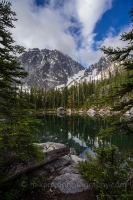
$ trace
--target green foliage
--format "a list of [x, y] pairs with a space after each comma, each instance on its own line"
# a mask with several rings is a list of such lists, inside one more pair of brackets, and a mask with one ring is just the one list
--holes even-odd
[[1, 169], [0, 174], [1, 182], [4, 175], [5, 175], [4, 170], [11, 167], [14, 162], [19, 162], [27, 160], [30, 157], [35, 157], [39, 159], [43, 157], [43, 153], [38, 147], [33, 144], [34, 140], [29, 133], [31, 128], [34, 126], [35, 121], [33, 117], [28, 115], [28, 113], [23, 109], [28, 106], [28, 102], [24, 99], [22, 91], [19, 94], [18, 91], [17, 85], [21, 83], [21, 79], [27, 76], [27, 74], [24, 70], [22, 66], [17, 62], [16, 55], [21, 53], [24, 51], [24, 47], [13, 45], [14, 41], [12, 35], [9, 30], [9, 28], [15, 28], [13, 22], [17, 20], [16, 15], [11, 9], [11, 3], [3, 1], [0, 4], [0, 16], [1, 14], [0, 21], [0, 56], [0, 150], [1, 154], [0, 161], [0, 167]]
[[[20, 91], [20, 95], [23, 100], [28, 103], [24, 104], [26, 108], [34, 110], [39, 110], [43, 109], [45, 110], [50, 109], [55, 110], [59, 107], [62, 106], [66, 108], [77, 109], [82, 109], [80, 108], [88, 109], [92, 107], [96, 107], [98, 109], [105, 108], [103, 109], [108, 109], [109, 107], [113, 107], [116, 103], [117, 102], [122, 100], [119, 98], [120, 94], [116, 96], [116, 94], [119, 90], [117, 89], [122, 85], [126, 84], [126, 73], [123, 69], [120, 74], [116, 69], [116, 73], [115, 76], [111, 76], [109, 80], [107, 79], [103, 80], [88, 82], [84, 82], [76, 86], [72, 86], [68, 89], [66, 85], [62, 90], [58, 89], [51, 89], [47, 90], [41, 89], [43, 90], [31, 88], [30, 94], [25, 92]], [[125, 98], [125, 99], [131, 96], [133, 92], [131, 92], [123, 98]]]
[[[123, 83], [118, 86], [117, 85], [117, 90], [112, 96], [116, 98], [116, 97], [120, 97], [122, 100], [116, 105], [114, 105], [113, 109], [120, 112], [119, 122], [116, 125], [116, 130], [119, 126], [120, 128], [121, 129], [126, 130], [128, 133], [133, 134], [133, 120], [131, 119], [124, 121], [121, 122], [121, 116], [123, 116], [123, 113], [133, 107], [133, 99], [131, 93], [132, 95], [133, 89], [133, 63], [132, 59], [133, 57], [132, 53], [133, 45], [133, 29], [128, 32], [129, 33], [123, 33], [121, 36], [121, 40], [123, 41], [127, 41], [129, 45], [121, 49], [118, 46], [116, 50], [111, 47], [106, 48], [105, 46], [100, 49], [108, 56], [111, 56], [112, 61], [119, 61], [125, 70], [126, 74], [126, 79]], [[131, 22], [133, 23], [133, 7], [129, 13], [131, 18]], [[124, 100], [126, 99], [123, 97], [128, 97], [128, 100]]]
[[14, 200], [18, 199], [22, 196], [24, 192], [26, 192], [28, 188], [27, 187], [29, 180], [28, 178], [25, 174], [23, 175], [19, 178], [14, 181], [10, 182], [4, 186], [3, 187], [1, 193], [1, 200]]
[[97, 197], [97, 200], [108, 200], [108, 199], [112, 200], [116, 199], [117, 200], [122, 198], [122, 200], [127, 200], [133, 199], [133, 193], [132, 189], [133, 185], [133, 167], [133, 161], [130, 160], [130, 157], [128, 158], [118, 151], [117, 147], [113, 146], [105, 148], [103, 147], [94, 150], [96, 154], [96, 158], [93, 158], [89, 155], [87, 155], [89, 160], [90, 161], [80, 162], [78, 168], [79, 171], [88, 182], [91, 187], [95, 192]]
[[29, 191], [31, 192], [32, 191], [39, 187], [43, 187], [43, 184], [47, 181], [48, 181], [45, 175], [43, 175], [40, 177], [31, 177], [25, 174], [22, 175], [22, 176], [13, 181], [12, 181], [5, 186], [4, 185], [1, 192], [0, 190], [1, 200], [15, 200], [19, 199]]

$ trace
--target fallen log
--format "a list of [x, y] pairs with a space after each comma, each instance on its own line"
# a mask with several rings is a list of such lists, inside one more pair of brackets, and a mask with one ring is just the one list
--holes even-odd
[[12, 180], [17, 178], [23, 174], [28, 173], [30, 171], [34, 170], [43, 166], [46, 164], [47, 164], [61, 157], [70, 153], [70, 148], [68, 147], [62, 147], [64, 148], [55, 149], [50, 151], [44, 152], [44, 155], [45, 159], [40, 163], [39, 164], [35, 158], [28, 159], [30, 160], [26, 163], [20, 163], [13, 166], [9, 171], [6, 176], [7, 177], [3, 179], [0, 184], [1, 185], [5, 184], [7, 182], [12, 181]]

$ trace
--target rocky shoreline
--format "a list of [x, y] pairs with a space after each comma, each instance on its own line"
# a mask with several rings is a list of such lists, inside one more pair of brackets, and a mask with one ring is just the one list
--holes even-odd
[[[69, 109], [65, 110], [65, 109], [62, 111], [58, 110], [59, 108], [56, 110], [45, 110], [41, 112], [44, 114], [56, 114], [60, 117], [64, 116], [64, 114], [70, 115], [73, 114], [86, 114], [90, 116], [90, 117], [94, 117], [96, 115], [105, 116], [109, 116], [114, 115], [120, 112], [118, 111], [114, 111], [110, 108], [104, 109], [99, 109], [91, 108], [87, 110], [83, 109], [79, 110], [73, 110]], [[131, 109], [126, 111], [123, 115], [124, 117], [129, 118], [133, 117], [133, 106]]]
[[[47, 172], [49, 175], [50, 184], [51, 188], [58, 189], [63, 193], [68, 194], [70, 194], [85, 191], [89, 189], [90, 189], [87, 182], [86, 182], [78, 172], [77, 168], [78, 164], [78, 162], [83, 161], [85, 160], [83, 159], [82, 159], [75, 155], [76, 153], [74, 149], [70, 149], [70, 150], [69, 154], [61, 157], [49, 163], [37, 170], [37, 173], [42, 176], [43, 175]], [[61, 149], [62, 147], [66, 147], [66, 145], [58, 143], [48, 142], [47, 143], [43, 143], [37, 144], [42, 147], [43, 147], [43, 152], [46, 152], [51, 151], [55, 149]], [[56, 175], [55, 173], [56, 171]]]
[[[77, 156], [75, 150], [70, 148], [70, 152], [66, 155], [59, 158], [29, 173], [28, 174], [29, 177], [36, 177], [40, 179], [45, 176], [46, 178], [47, 176], [47, 181], [43, 183], [33, 183], [31, 180], [30, 187], [36, 188], [34, 189], [41, 188], [41, 192], [43, 189], [44, 195], [49, 196], [46, 198], [45, 196], [45, 199], [60, 199], [60, 196], [62, 196], [61, 200], [62, 199], [76, 199], [80, 196], [79, 200], [80, 199], [94, 199], [93, 194], [92, 196], [92, 191], [89, 185], [78, 172], [78, 162], [85, 161], [85, 159], [82, 159]], [[44, 153], [52, 151], [56, 149], [61, 149], [67, 146], [65, 145], [60, 143], [46, 142], [48, 143], [43, 143], [37, 144], [42, 147]], [[26, 187], [25, 183], [23, 182], [21, 186]], [[48, 195], [52, 195], [51, 197]]]
[[69, 109], [62, 112], [59, 112], [55, 110], [45, 110], [41, 112], [44, 114], [55, 114], [59, 115], [68, 114], [68, 115], [75, 114], [88, 114], [88, 115], [93, 117], [95, 115], [102, 115], [100, 116], [107, 115], [111, 115], [117, 113], [110, 110], [111, 109], [103, 110], [105, 109], [96, 110], [92, 108], [88, 110], [73, 110]]

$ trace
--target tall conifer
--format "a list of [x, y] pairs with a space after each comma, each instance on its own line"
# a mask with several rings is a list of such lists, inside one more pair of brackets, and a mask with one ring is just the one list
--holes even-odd
[[[118, 48], [116, 49], [115, 49], [111, 47], [106, 48], [105, 46], [100, 49], [108, 56], [111, 56], [112, 61], [119, 61], [122, 66], [124, 67], [127, 72], [127, 79], [125, 83], [121, 84], [119, 88], [117, 90], [116, 94], [112, 96], [118, 96], [120, 101], [117, 105], [114, 106], [113, 110], [118, 111], [120, 112], [115, 116], [115, 118], [112, 117], [111, 120], [113, 126], [110, 128], [109, 132], [115, 131], [116, 130], [123, 129], [127, 132], [129, 133], [133, 133], [133, 119], [131, 118], [127, 120], [128, 119], [124, 119], [123, 114], [127, 111], [129, 111], [132, 107], [133, 109], [133, 98], [129, 97], [129, 95], [132, 91], [133, 93], [133, 53], [132, 55], [133, 49], [133, 29], [127, 33], [123, 33], [120, 40], [129, 42], [128, 43], [128, 45], [123, 48], [116, 47]], [[132, 25], [133, 23], [133, 7], [129, 13], [129, 16], [130, 14]], [[127, 100], [125, 101], [121, 101], [122, 97], [127, 97]]]
[[18, 87], [17, 89], [18, 84], [21, 84], [21, 79], [28, 75], [17, 61], [16, 55], [21, 53], [25, 50], [22, 46], [14, 45], [14, 41], [11, 33], [8, 28], [16, 28], [13, 24], [14, 21], [17, 21], [15, 12], [11, 11], [11, 3], [3, 1], [0, 3], [0, 154], [1, 152], [0, 162], [1, 172], [0, 170], [1, 181], [4, 174], [3, 169], [5, 170], [5, 167], [8, 166], [8, 167], [17, 160], [26, 160], [30, 156], [37, 155], [38, 149], [37, 147], [33, 145], [33, 141], [31, 136], [29, 132], [30, 130], [30, 126], [33, 122], [32, 117], [28, 117], [26, 112], [25, 114], [23, 109], [23, 105], [24, 101], [22, 102], [20, 98], [18, 98], [19, 94], [18, 93]]

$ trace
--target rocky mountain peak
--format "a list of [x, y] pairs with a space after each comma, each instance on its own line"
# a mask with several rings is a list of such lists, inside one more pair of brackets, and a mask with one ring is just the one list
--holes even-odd
[[97, 63], [90, 65], [91, 66], [87, 69], [86, 70], [84, 74], [84, 77], [88, 77], [89, 76], [94, 79], [95, 75], [96, 76], [101, 72], [107, 69], [111, 63], [108, 58], [104, 57], [101, 57], [98, 62], [99, 63]]
[[18, 60], [21, 62], [25, 69], [29, 74], [29, 75], [23, 82], [23, 86], [27, 86], [32, 87], [36, 85], [37, 88], [47, 88], [45, 89], [54, 88], [58, 88], [62, 87], [66, 85], [69, 87], [73, 85], [81, 83], [85, 80], [87, 81], [98, 80], [105, 78], [109, 78], [109, 74], [115, 75], [116, 70], [120, 65], [118, 61], [112, 62], [111, 64], [110, 58], [106, 57], [101, 57], [97, 63], [90, 65], [90, 67], [86, 69], [82, 67], [79, 63], [75, 61], [68, 55], [66, 55], [59, 51], [55, 49], [56, 50], [52, 50], [44, 49], [40, 50], [37, 48], [32, 48], [34, 49], [30, 49], [19, 57]]
[[27, 85], [31, 87], [35, 85], [36, 85], [37, 88], [52, 88], [62, 84], [66, 84], [67, 81], [69, 77], [71, 77], [75, 74], [84, 69], [79, 63], [73, 60], [70, 56], [66, 55], [55, 49], [56, 50], [52, 50], [44, 49], [40, 50], [37, 48], [32, 48], [34, 49], [30, 49], [19, 57], [18, 60], [21, 62], [25, 69], [29, 74], [29, 76], [23, 81], [24, 85]]

